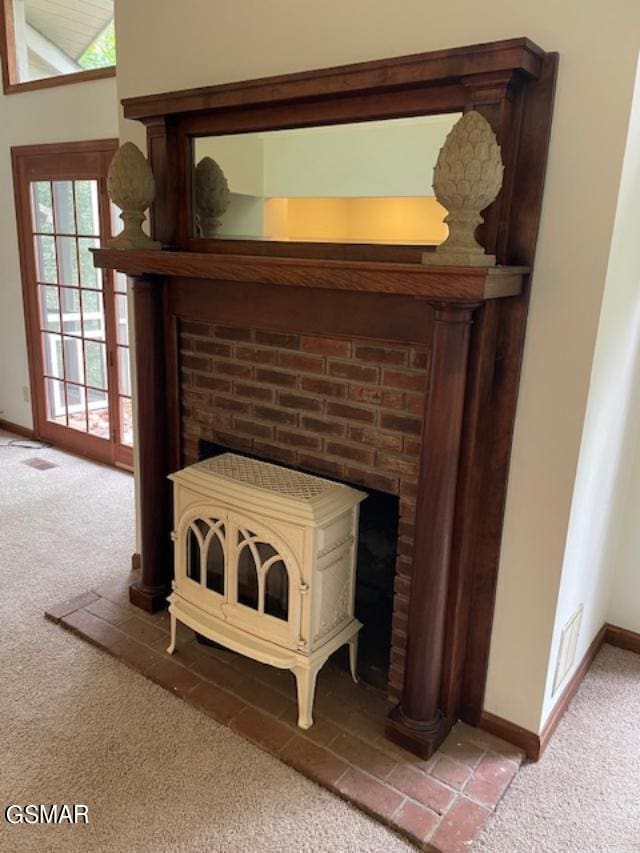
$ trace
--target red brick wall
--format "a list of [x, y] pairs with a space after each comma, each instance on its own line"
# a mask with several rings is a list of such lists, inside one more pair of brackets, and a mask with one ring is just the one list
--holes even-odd
[[428, 349], [398, 344], [383, 344], [376, 340], [326, 338], [238, 327], [213, 326], [204, 322], [182, 321], [180, 329], [181, 398], [184, 464], [198, 460], [198, 443], [201, 438], [315, 472], [399, 495], [400, 515], [389, 686], [390, 694], [397, 696], [401, 688], [404, 663], [420, 441], [429, 355]]

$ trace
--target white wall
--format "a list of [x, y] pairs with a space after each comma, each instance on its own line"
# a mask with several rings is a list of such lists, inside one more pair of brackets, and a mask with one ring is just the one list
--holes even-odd
[[[637, 520], [640, 504], [640, 242], [638, 238], [638, 224], [640, 220], [640, 62], [630, 125], [621, 191], [601, 329], [598, 341], [609, 342], [614, 355], [608, 362], [595, 359], [607, 381], [615, 387], [620, 386], [618, 397], [610, 402], [619, 417], [626, 412], [627, 418], [624, 430], [620, 429], [620, 455], [622, 474], [614, 511], [617, 535], [609, 550], [612, 578], [609, 601], [605, 618], [609, 623], [640, 633], [640, 525]], [[623, 335], [628, 343], [624, 352], [616, 352], [612, 340]], [[605, 327], [605, 320], [616, 311], [620, 322]], [[605, 455], [610, 456], [610, 447]]]
[[635, 445], [632, 451], [628, 487], [621, 508], [622, 517], [609, 603], [606, 613], [606, 622], [640, 634], [640, 525], [638, 521], [638, 509], [640, 505], [640, 448], [639, 443], [640, 419], [636, 417], [635, 422], [636, 426]]
[[264, 196], [271, 197], [402, 197], [432, 196], [433, 167], [448, 132], [459, 118], [458, 114], [418, 119], [402, 119], [389, 122], [372, 122], [350, 125], [282, 131], [264, 134]]
[[[623, 193], [620, 203], [616, 232], [620, 249], [615, 255], [617, 260], [621, 254], [620, 271], [620, 308], [624, 311], [629, 342], [628, 360], [632, 362], [625, 373], [629, 384], [629, 416], [624, 439], [628, 451], [625, 455], [626, 478], [616, 510], [619, 518], [619, 534], [612, 561], [614, 574], [612, 581], [606, 619], [612, 624], [640, 634], [640, 526], [638, 519], [640, 504], [640, 243], [638, 239], [638, 224], [640, 220], [640, 65], [635, 96], [622, 184]], [[617, 377], [621, 366], [627, 366], [622, 358], [620, 363], [611, 363], [609, 377]], [[612, 282], [617, 280], [618, 268], [611, 271]]]
[[[543, 718], [549, 714], [568, 677], [553, 690], [556, 664], [562, 629], [580, 605], [584, 604], [581, 630], [576, 651], [576, 663], [580, 662], [594, 637], [606, 620], [628, 628], [640, 629], [640, 575], [637, 570], [640, 553], [640, 536], [637, 523], [640, 482], [640, 460], [635, 453], [640, 422], [640, 242], [637, 235], [640, 218], [640, 78], [633, 104], [611, 245], [574, 495], [562, 577], [553, 633], [543, 712]], [[613, 596], [609, 605], [609, 591], [613, 584]]]
[[[637, 57], [640, 7], [636, 0], [620, 0], [607, 6], [593, 0], [540, 0], [535, 4], [515, 4], [509, 0], [452, 0], [445, 6], [420, 0], [400, 0], [391, 6], [382, 0], [327, 0], [323, 2], [239, 0], [231, 4], [206, 0], [135, 0], [116, 0], [119, 97], [219, 83], [526, 35], [546, 49], [560, 51], [561, 60], [544, 207], [539, 242], [510, 478], [485, 708], [530, 729], [540, 730], [553, 626], [601, 301], [603, 294]], [[123, 136], [142, 143], [145, 134], [139, 125], [122, 123]], [[586, 579], [583, 600], [599, 595], [597, 585]]]
[[0, 207], [0, 418], [28, 428], [32, 426], [31, 404], [23, 397], [23, 388], [29, 386], [29, 380], [16, 225], [10, 150], [11, 146], [32, 144], [118, 137], [118, 116], [115, 78], [8, 95], [0, 95], [0, 197], [4, 201]]

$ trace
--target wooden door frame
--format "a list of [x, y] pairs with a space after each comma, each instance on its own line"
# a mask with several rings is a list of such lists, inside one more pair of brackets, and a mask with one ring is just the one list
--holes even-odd
[[[35, 278], [33, 251], [28, 238], [32, 231], [32, 216], [30, 198], [26, 189], [31, 181], [37, 180], [37, 158], [56, 158], [55, 171], [48, 167], [42, 180], [83, 180], [83, 158], [85, 162], [86, 178], [104, 182], [110, 161], [119, 144], [116, 138], [11, 147], [17, 236], [20, 263], [33, 423], [35, 437], [42, 438], [42, 425], [46, 419], [46, 404], [44, 388], [42, 384], [43, 369], [39, 330], [34, 322], [38, 314], [37, 294], [32, 285]], [[109, 451], [105, 453], [103, 439], [97, 439], [89, 433], [81, 433], [61, 427], [60, 439], [53, 442], [63, 449], [109, 464], [120, 464], [132, 468], [132, 461], [127, 454], [118, 454], [113, 442], [109, 440]], [[100, 217], [109, 224], [108, 211], [102, 202], [104, 184], [100, 194]], [[108, 360], [109, 389], [114, 388], [113, 378], [117, 365]], [[110, 328], [114, 321], [106, 310], [105, 323]], [[81, 435], [83, 447], [79, 447]]]

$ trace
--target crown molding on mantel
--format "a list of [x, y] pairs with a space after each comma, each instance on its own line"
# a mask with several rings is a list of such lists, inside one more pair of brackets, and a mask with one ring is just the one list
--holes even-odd
[[232, 82], [180, 91], [174, 91], [127, 98], [122, 101], [125, 118], [148, 121], [160, 116], [184, 114], [193, 111], [234, 108], [250, 104], [275, 103], [357, 91], [363, 92], [388, 90], [427, 83], [431, 85], [482, 75], [517, 71], [533, 79], [541, 76], [545, 52], [525, 36], [488, 43], [359, 63], [239, 82]]

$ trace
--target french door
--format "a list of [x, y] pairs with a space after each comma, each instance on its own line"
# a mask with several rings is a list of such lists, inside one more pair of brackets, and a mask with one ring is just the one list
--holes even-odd
[[117, 140], [20, 147], [12, 150], [35, 432], [37, 436], [67, 450], [101, 461], [131, 467], [133, 444], [126, 276], [94, 268], [90, 251], [106, 241], [118, 227], [106, 192], [106, 171], [117, 146]]

